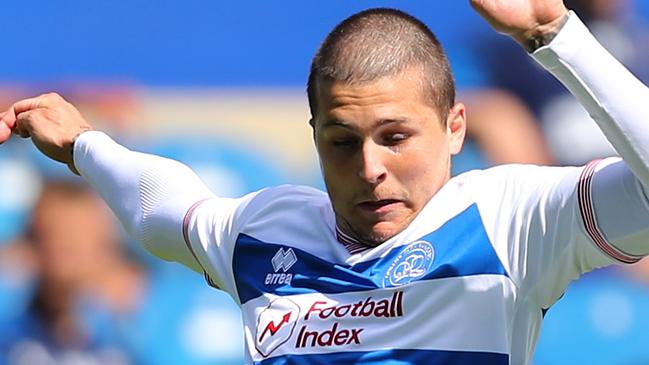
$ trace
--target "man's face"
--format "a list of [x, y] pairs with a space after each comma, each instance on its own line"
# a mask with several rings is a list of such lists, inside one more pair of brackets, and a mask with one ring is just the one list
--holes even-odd
[[55, 191], [48, 194], [43, 197], [34, 215], [34, 237], [40, 262], [41, 274], [49, 286], [77, 287], [91, 280], [99, 268], [105, 267], [105, 260], [112, 258], [117, 249], [115, 232], [113, 222], [99, 199], [91, 194], [73, 196], [63, 194]]
[[456, 104], [450, 111], [446, 126], [439, 118], [439, 113], [423, 91], [420, 68], [412, 67], [395, 76], [386, 77], [369, 83], [351, 85], [340, 82], [321, 82], [318, 89], [318, 113], [313, 121], [315, 141], [326, 186], [340, 227], [347, 232], [370, 244], [380, 244], [403, 230], [416, 216], [430, 199], [450, 177], [450, 155], [460, 152], [465, 132], [464, 105]]

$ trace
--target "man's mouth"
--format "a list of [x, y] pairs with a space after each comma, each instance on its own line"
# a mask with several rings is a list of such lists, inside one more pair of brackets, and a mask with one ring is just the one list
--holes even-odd
[[384, 199], [378, 200], [365, 201], [358, 204], [358, 206], [361, 210], [380, 214], [382, 213], [386, 213], [393, 209], [397, 204], [401, 203], [401, 201], [396, 199]]

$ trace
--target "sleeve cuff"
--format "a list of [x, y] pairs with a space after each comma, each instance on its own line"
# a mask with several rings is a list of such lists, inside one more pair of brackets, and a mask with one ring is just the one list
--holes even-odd
[[580, 52], [583, 47], [591, 45], [593, 43], [598, 44], [595, 38], [590, 32], [586, 26], [574, 12], [570, 11], [568, 20], [563, 26], [560, 31], [556, 36], [549, 44], [538, 49], [530, 55], [546, 69], [551, 70], [560, 64], [560, 60], [565, 60], [569, 61], [575, 58]]
[[102, 132], [91, 130], [82, 133], [75, 139], [73, 147], [73, 155], [72, 157], [74, 166], [81, 175], [84, 176], [84, 163], [86, 160], [92, 146], [99, 145], [103, 145], [111, 143], [115, 143], [109, 136]]

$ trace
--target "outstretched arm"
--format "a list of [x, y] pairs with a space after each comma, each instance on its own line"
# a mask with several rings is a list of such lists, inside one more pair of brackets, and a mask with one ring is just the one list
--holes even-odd
[[[645, 188], [649, 188], [649, 129], [644, 125], [649, 116], [645, 109], [649, 101], [649, 89], [638, 80], [629, 72], [592, 37], [580, 21], [573, 19], [569, 23], [570, 15], [562, 0], [471, 0], [472, 5], [492, 26], [496, 30], [510, 36], [527, 49], [547, 69], [564, 84], [586, 109]], [[555, 46], [546, 47], [558, 37]], [[566, 29], [562, 37], [559, 32], [565, 27]]]
[[196, 175], [186, 166], [178, 162], [156, 156], [133, 152], [118, 144], [103, 133], [94, 131], [74, 106], [56, 94], [47, 94], [17, 102], [8, 110], [0, 115], [0, 144], [8, 140], [12, 133], [31, 138], [36, 147], [47, 156], [57, 161], [67, 164], [72, 171], [83, 176], [108, 204], [131, 236], [143, 243], [148, 251], [164, 259], [177, 261], [199, 272], [204, 271], [183, 235], [183, 225], [186, 214], [195, 203], [213, 196]]
[[472, 4], [495, 29], [509, 35], [531, 52], [533, 57], [564, 84], [585, 108], [623, 159], [619, 161], [608, 160], [600, 164], [593, 163], [583, 170], [577, 190], [579, 197], [579, 207], [587, 233], [602, 251], [622, 262], [634, 262], [649, 252], [649, 202], [647, 197], [649, 190], [649, 129], [646, 125], [649, 115], [646, 108], [649, 103], [649, 89], [638, 80], [598, 43], [575, 14], [568, 12], [561, 0], [473, 0]]

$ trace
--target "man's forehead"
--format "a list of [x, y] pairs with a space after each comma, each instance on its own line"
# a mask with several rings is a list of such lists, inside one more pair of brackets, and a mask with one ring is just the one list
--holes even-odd
[[426, 79], [421, 67], [417, 66], [411, 66], [397, 73], [383, 76], [369, 80], [335, 80], [328, 78], [318, 80], [316, 84], [317, 90], [317, 95], [321, 102], [327, 99], [342, 97], [352, 97], [360, 95], [367, 97], [388, 93], [392, 93], [393, 97], [405, 96], [405, 94], [412, 94], [420, 96], [424, 96], [424, 84]]

